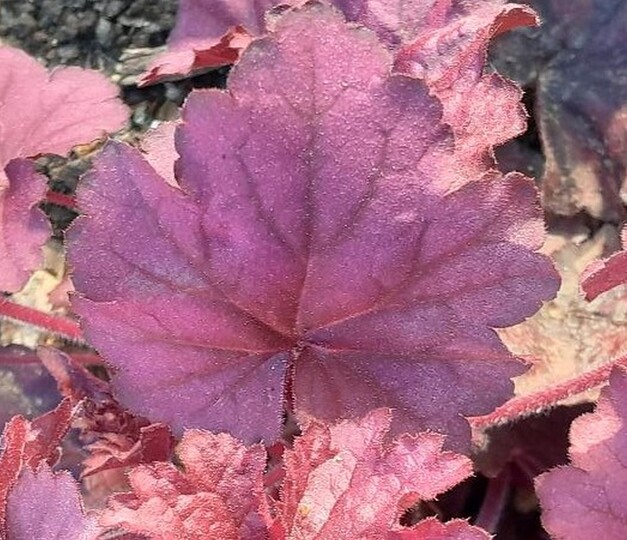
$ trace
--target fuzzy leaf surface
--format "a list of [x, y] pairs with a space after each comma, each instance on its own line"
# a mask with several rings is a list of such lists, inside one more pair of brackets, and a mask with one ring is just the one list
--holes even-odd
[[570, 451], [571, 465], [557, 468], [537, 478], [536, 487], [543, 511], [543, 524], [555, 539], [581, 540], [597, 536], [610, 540], [619, 540], [623, 538], [627, 529], [627, 505], [624, 495], [627, 489], [627, 368], [615, 368], [610, 378], [609, 386], [605, 388], [595, 411], [580, 417], [573, 422], [570, 433]]
[[[415, 436], [403, 435], [390, 443], [384, 443], [384, 438], [390, 427], [391, 413], [381, 408], [359, 421], [346, 421], [330, 427], [319, 423], [312, 423], [297, 440], [293, 449], [285, 452], [286, 475], [281, 494], [282, 500], [277, 506], [277, 522], [272, 529], [272, 539], [326, 540], [336, 538], [358, 538], [364, 540], [378, 540], [382, 538], [405, 538], [391, 533], [403, 510], [419, 500], [430, 500], [468, 477], [473, 472], [469, 458], [450, 452], [442, 452], [443, 436], [431, 433], [423, 433]], [[427, 536], [414, 535], [408, 537], [419, 539]]]
[[[79, 297], [73, 301], [89, 340], [117, 370], [113, 383], [123, 404], [152, 419], [170, 423], [178, 433], [189, 426], [231, 431], [246, 441], [277, 438], [286, 382], [293, 388], [297, 418], [333, 420], [361, 416], [381, 406], [396, 408], [392, 432], [435, 430], [448, 433], [451, 447], [465, 448], [470, 434], [463, 416], [485, 413], [511, 395], [510, 377], [520, 372], [520, 364], [509, 355], [490, 327], [512, 325], [533, 313], [555, 292], [559, 281], [549, 260], [533, 251], [541, 244], [544, 231], [533, 185], [523, 176], [486, 173], [455, 188], [456, 175], [447, 168], [458, 158], [451, 131], [441, 118], [441, 107], [420, 81], [390, 73], [391, 57], [371, 33], [346, 25], [337, 12], [315, 4], [285, 15], [273, 36], [254, 42], [230, 75], [228, 92], [206, 91], [190, 95], [176, 136], [178, 189], [161, 178], [137, 152], [120, 144], [109, 144], [78, 196], [86, 214], [72, 231], [70, 256]], [[337, 58], [338, 46], [347, 54]]]
[[42, 258], [42, 246], [52, 232], [45, 216], [37, 206], [46, 192], [46, 178], [36, 172], [34, 164], [25, 159], [16, 159], [7, 164], [3, 175], [0, 171], [0, 291], [16, 291], [23, 286], [31, 272], [36, 269]]
[[7, 540], [57, 539], [78, 540], [95, 540], [101, 531], [95, 519], [85, 515], [78, 486], [69, 473], [65, 472], [53, 473], [49, 466], [43, 464], [35, 470], [25, 468], [10, 491], [7, 502], [6, 520], [7, 528]]
[[138, 466], [129, 473], [129, 479], [133, 492], [115, 495], [110, 499], [108, 508], [100, 521], [106, 527], [122, 527], [129, 532], [147, 535], [154, 540], [175, 538], [183, 540], [207, 537], [229, 540], [251, 540], [265, 538], [265, 527], [257, 510], [263, 495], [263, 472], [265, 465], [265, 452], [261, 446], [246, 447], [228, 435], [191, 430], [186, 432], [178, 448], [178, 453], [184, 472], [168, 463], [157, 463]]
[[433, 518], [427, 518], [410, 529], [394, 531], [387, 536], [387, 540], [489, 540], [493, 537], [484, 530], [478, 527], [472, 526], [467, 522], [463, 520], [453, 520], [444, 524]]
[[498, 0], [476, 3], [455, 2], [445, 10], [440, 7], [440, 14], [435, 10], [429, 20], [415, 35], [414, 39], [403, 44], [396, 56], [396, 69], [425, 81], [443, 103], [445, 120], [453, 127], [463, 158], [459, 168], [463, 171], [460, 181], [493, 163], [493, 148], [524, 132], [526, 125], [526, 115], [520, 102], [521, 92], [517, 85], [495, 73], [486, 73], [485, 67], [488, 46], [495, 37], [514, 28], [537, 25], [537, 18], [530, 8], [516, 4], [506, 4]]
[[87, 143], [111, 131], [119, 129], [127, 119], [128, 111], [118, 98], [118, 88], [99, 73], [73, 67], [58, 69], [49, 72], [35, 60], [22, 51], [9, 47], [0, 47], [0, 63], [3, 67], [0, 77], [0, 163], [3, 167], [13, 158], [33, 156], [44, 153], [65, 154], [74, 146], [80, 143]]
[[59, 455], [58, 448], [69, 426], [72, 409], [70, 401], [65, 399], [54, 409], [30, 422], [21, 416], [15, 416], [5, 425], [2, 435], [2, 451], [0, 455], [0, 538], [5, 538], [7, 533], [7, 498], [22, 472], [29, 468], [36, 468], [43, 464], [53, 465], [57, 462]]

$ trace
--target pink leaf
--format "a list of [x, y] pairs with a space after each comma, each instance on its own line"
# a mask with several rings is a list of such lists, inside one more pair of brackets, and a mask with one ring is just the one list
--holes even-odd
[[35, 60], [20, 50], [8, 47], [0, 47], [0, 64], [3, 68], [0, 77], [0, 163], [4, 167], [10, 159], [48, 153], [64, 154], [79, 143], [86, 143], [104, 135], [106, 131], [118, 130], [127, 119], [128, 111], [118, 99], [118, 87], [96, 72], [73, 67], [54, 70], [50, 73]]
[[442, 451], [443, 437], [432, 433], [423, 433], [415, 436], [403, 435], [391, 443], [384, 444], [384, 438], [390, 427], [391, 415], [389, 411], [379, 409], [358, 422], [346, 422], [330, 427], [315, 423], [307, 427], [291, 451], [286, 452], [286, 477], [282, 491], [282, 502], [277, 505], [279, 527], [273, 526], [274, 538], [298, 538], [304, 540], [340, 538], [357, 538], [365, 540], [379, 540], [394, 528], [403, 510], [420, 500], [431, 500], [472, 474], [471, 462], [466, 457]]
[[173, 44], [170, 49], [156, 57], [149, 65], [146, 72], [138, 79], [138, 86], [144, 86], [165, 81], [183, 78], [191, 74], [195, 75], [212, 68], [235, 63], [243, 51], [250, 43], [252, 38], [243, 26], [238, 26], [231, 29], [220, 38], [214, 38], [197, 39], [177, 46]]
[[373, 35], [345, 24], [336, 12], [315, 4], [288, 14], [278, 23], [277, 35], [254, 42], [231, 74], [228, 92], [206, 91], [190, 95], [176, 138], [178, 189], [168, 184], [135, 151], [115, 143], [108, 146], [78, 196], [86, 213], [71, 233], [70, 255], [77, 290], [84, 295], [73, 300], [89, 340], [116, 369], [114, 385], [123, 404], [153, 419], [171, 424], [178, 433], [191, 426], [231, 431], [248, 441], [278, 437], [285, 387], [293, 388], [297, 417], [332, 420], [363, 415], [381, 405], [397, 409], [392, 433], [432, 429], [448, 433], [451, 447], [466, 448], [470, 431], [462, 415], [485, 414], [512, 394], [510, 377], [521, 372], [521, 365], [508, 354], [491, 328], [520, 322], [556, 292], [558, 278], [548, 259], [533, 252], [542, 243], [543, 227], [533, 185], [520, 175], [483, 174], [456, 190], [456, 174], [448, 167], [459, 158], [449, 129], [441, 118], [441, 107], [421, 82], [390, 73], [391, 58]]
[[164, 122], [155, 129], [148, 132], [141, 142], [141, 147], [145, 154], [146, 159], [160, 176], [165, 179], [167, 183], [175, 187], [179, 187], [175, 176], [174, 165], [179, 156], [175, 147], [175, 131], [177, 126], [177, 122]]
[[79, 489], [69, 472], [53, 473], [48, 466], [43, 465], [35, 470], [28, 468], [24, 469], [9, 494], [7, 504], [7, 540], [59, 539], [76, 540], [96, 540], [100, 529], [94, 519], [86, 516], [83, 510]]
[[571, 465], [557, 468], [537, 478], [536, 487], [543, 510], [543, 524], [555, 539], [581, 540], [597, 537], [609, 540], [623, 540], [627, 527], [627, 503], [624, 496], [627, 490], [627, 427], [625, 421], [627, 417], [627, 368], [616, 368], [610, 378], [610, 385], [605, 389], [594, 413], [583, 415], [572, 423], [570, 435], [571, 445], [570, 449]]
[[180, 0], [176, 24], [168, 39], [168, 50], [154, 59], [139, 81], [140, 86], [154, 83], [173, 78], [179, 78], [211, 68], [234, 63], [249, 44], [252, 36], [260, 35], [265, 28], [264, 19], [265, 11], [282, 2], [277, 0]]
[[28, 423], [26, 419], [20, 416], [16, 416], [9, 421], [5, 426], [2, 436], [2, 453], [0, 456], [0, 537], [6, 536], [6, 503], [9, 491], [16, 481], [22, 466], [24, 450], [28, 428]]
[[42, 258], [42, 246], [52, 232], [45, 216], [37, 206], [46, 192], [46, 178], [36, 172], [34, 164], [24, 159], [17, 159], [9, 162], [4, 171], [5, 176], [0, 171], [0, 291], [16, 291], [24, 285], [30, 273], [38, 267]]
[[46, 153], [65, 154], [73, 145], [89, 142], [110, 130], [117, 130], [127, 118], [127, 108], [117, 100], [118, 88], [98, 73], [75, 68], [58, 69], [50, 73], [32, 58], [18, 49], [0, 46], [0, 181], [0, 290], [14, 292], [22, 287], [31, 271], [37, 267], [42, 258], [41, 249], [50, 232], [48, 222], [36, 206], [43, 197], [46, 187], [46, 178], [36, 173], [33, 165], [23, 160], [9, 162], [15, 158], [24, 158]]
[[442, 523], [433, 518], [429, 518], [422, 521], [410, 529], [401, 530], [392, 532], [387, 536], [387, 540], [490, 540], [491, 536], [487, 532], [480, 528], [469, 525], [466, 521], [460, 520], [453, 520], [447, 523]]
[[263, 483], [262, 476], [265, 465], [265, 452], [261, 446], [245, 447], [227, 434], [214, 434], [192, 430], [185, 433], [178, 449], [179, 458], [184, 467], [184, 473], [168, 463], [157, 463], [139, 466], [131, 471], [129, 478], [133, 492], [113, 496], [101, 522], [106, 527], [120, 526], [131, 532], [148, 535], [155, 539], [177, 538], [183, 540], [203, 537], [230, 540], [263, 538], [265, 528], [257, 511], [263, 495]]

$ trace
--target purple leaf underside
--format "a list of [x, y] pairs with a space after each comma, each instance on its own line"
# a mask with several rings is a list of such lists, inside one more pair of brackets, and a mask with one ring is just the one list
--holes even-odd
[[79, 201], [86, 214], [71, 231], [70, 256], [79, 297], [73, 299], [88, 338], [118, 371], [113, 382], [123, 403], [153, 419], [170, 423], [179, 434], [187, 426], [229, 431], [246, 440], [273, 439], [279, 434], [286, 385], [293, 389], [295, 410], [300, 421], [314, 417], [329, 420], [361, 415], [381, 405], [396, 408], [392, 433], [430, 429], [447, 432], [449, 448], [467, 448], [470, 430], [462, 416], [484, 414], [512, 395], [511, 377], [522, 371], [490, 328], [518, 323], [555, 293], [558, 279], [549, 261], [535, 252], [544, 233], [533, 185], [520, 175], [484, 174], [453, 190], [457, 178], [447, 165], [456, 161], [454, 139], [441, 118], [441, 105], [419, 81], [390, 73], [391, 57], [370, 32], [346, 25], [336, 11], [314, 4], [282, 17], [273, 35], [253, 42], [231, 74], [227, 91], [201, 91], [190, 95], [176, 136], [178, 189], [159, 176], [136, 150], [111, 142], [82, 188]]

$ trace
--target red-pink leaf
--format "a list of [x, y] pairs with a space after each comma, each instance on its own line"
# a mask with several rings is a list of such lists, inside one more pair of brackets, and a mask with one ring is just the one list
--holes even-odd
[[450, 10], [444, 18], [437, 18], [428, 26], [421, 28], [415, 39], [400, 49], [396, 59], [396, 68], [403, 72], [425, 80], [434, 93], [441, 99], [444, 107], [444, 118], [454, 129], [458, 145], [463, 154], [465, 174], [471, 174], [493, 162], [493, 148], [522, 133], [526, 126], [526, 115], [520, 102], [521, 92], [518, 86], [494, 73], [486, 74], [484, 69], [488, 45], [493, 38], [513, 28], [538, 24], [534, 11], [526, 7], [514, 4], [505, 4], [500, 0], [490, 0], [473, 6], [461, 4]]
[[65, 472], [54, 473], [47, 465], [42, 465], [35, 470], [28, 468], [23, 469], [17, 481], [11, 489], [8, 497], [6, 514], [7, 540], [61, 539], [74, 540], [94, 540], [98, 537], [100, 530], [94, 518], [87, 517], [84, 512], [78, 486], [69, 473]]
[[580, 417], [572, 423], [570, 435], [571, 445], [570, 449], [571, 465], [557, 468], [537, 478], [536, 487], [543, 510], [543, 524], [555, 539], [582, 540], [597, 537], [609, 540], [623, 540], [627, 529], [627, 503], [625, 496], [627, 489], [627, 368], [616, 368], [610, 378], [609, 387], [605, 388], [595, 411]]
[[8, 494], [17, 479], [22, 466], [23, 456], [28, 429], [28, 423], [26, 419], [20, 416], [16, 416], [9, 421], [4, 427], [2, 438], [2, 453], [0, 456], [0, 537], [6, 536], [6, 503]]
[[65, 396], [68, 403], [81, 404], [73, 425], [80, 430], [80, 437], [89, 455], [83, 459], [83, 467], [82, 478], [108, 469], [166, 460], [170, 457], [174, 442], [169, 428], [163, 424], [152, 424], [146, 419], [133, 415], [120, 406], [113, 397], [108, 384], [92, 375], [89, 371], [62, 352], [47, 348], [41, 348], [38, 353], [43, 363], [57, 381], [61, 392]]
[[419, 500], [430, 500], [468, 477], [472, 472], [471, 462], [464, 456], [442, 451], [443, 437], [432, 433], [423, 433], [415, 436], [403, 435], [391, 443], [383, 443], [391, 422], [390, 411], [377, 410], [358, 422], [344, 422], [331, 427], [315, 423], [307, 427], [291, 451], [286, 451], [286, 477], [282, 492], [282, 502], [277, 506], [279, 527], [273, 526], [274, 538], [298, 538], [304, 540], [343, 538], [357, 538], [365, 540], [381, 540], [395, 527], [402, 511]]
[[263, 472], [265, 465], [265, 452], [261, 446], [245, 447], [227, 434], [214, 434], [192, 430], [185, 433], [178, 449], [179, 458], [184, 467], [184, 473], [168, 463], [156, 463], [152, 465], [142, 465], [130, 471], [129, 478], [133, 492], [114, 496], [110, 499], [108, 510], [104, 513], [101, 523], [108, 527], [120, 526], [131, 532], [148, 535], [155, 539], [177, 538], [183, 540], [201, 538], [218, 538], [226, 540], [251, 540], [264, 538], [265, 527], [257, 511], [263, 496]]
[[245, 28], [238, 26], [230, 29], [222, 38], [208, 38], [195, 40], [178, 45], [173, 45], [165, 52], [157, 57], [151, 62], [146, 71], [138, 80], [138, 86], [144, 86], [163, 81], [183, 78], [192, 74], [199, 74], [208, 69], [235, 63], [243, 51], [250, 43], [252, 38]]
[[37, 418], [30, 422], [21, 416], [15, 416], [5, 425], [2, 437], [2, 452], [0, 456], [0, 538], [6, 538], [6, 509], [7, 497], [22, 471], [29, 467], [35, 468], [44, 463], [51, 465], [58, 461], [58, 447], [69, 426], [71, 411], [71, 405], [68, 400], [63, 400], [57, 408]]
[[509, 355], [491, 328], [520, 322], [556, 292], [558, 278], [548, 259], [533, 252], [541, 243], [544, 231], [533, 185], [521, 176], [490, 173], [470, 179], [455, 190], [457, 150], [448, 126], [441, 120], [441, 107], [420, 81], [390, 73], [391, 58], [373, 35], [345, 24], [336, 12], [315, 4], [287, 14], [278, 24], [277, 37], [263, 38], [249, 48], [231, 74], [228, 92], [206, 91], [190, 95], [177, 136], [179, 189], [168, 184], [134, 151], [117, 143], [108, 146], [78, 196], [85, 213], [71, 233], [70, 255], [77, 290], [85, 296], [73, 300], [89, 340], [116, 369], [114, 384], [123, 403], [149, 417], [172, 425], [178, 433], [190, 426], [232, 431], [247, 441], [278, 436], [285, 384], [294, 390], [297, 417], [334, 419], [365, 415], [374, 407], [395, 407], [393, 433], [433, 429], [451, 434], [446, 443], [461, 449], [469, 443], [469, 428], [462, 416], [485, 414], [511, 394], [511, 376], [521, 372], [520, 364]]
[[70, 426], [73, 409], [70, 399], [63, 399], [56, 408], [36, 418], [30, 423], [28, 436], [24, 451], [23, 461], [25, 465], [35, 468], [42, 462], [46, 462], [50, 465], [54, 465], [58, 460], [60, 451], [59, 449], [62, 440]]
[[469, 525], [466, 521], [460, 520], [453, 520], [444, 524], [433, 518], [429, 518], [422, 521], [410, 529], [394, 531], [388, 534], [387, 540], [490, 540], [492, 537], [485, 531], [481, 528]]
[[43, 213], [37, 206], [46, 192], [46, 178], [36, 172], [34, 164], [24, 159], [16, 159], [7, 164], [4, 173], [0, 171], [0, 291], [16, 291], [24, 285], [31, 272], [36, 269], [42, 259], [42, 247], [52, 231]]
[[257, 36], [263, 33], [265, 26], [264, 19], [265, 11], [278, 4], [284, 3], [280, 0], [180, 0], [176, 24], [168, 39], [168, 50], [153, 60], [139, 82], [141, 86], [173, 78], [182, 77], [222, 65], [234, 63], [249, 44], [252, 36]]

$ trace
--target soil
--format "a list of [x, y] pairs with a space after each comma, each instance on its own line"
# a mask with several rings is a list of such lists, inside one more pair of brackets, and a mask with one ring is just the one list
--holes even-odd
[[156, 48], [164, 44], [174, 23], [178, 0], [3, 0], [0, 6], [0, 37], [12, 45], [20, 47], [50, 66], [60, 65], [76, 65], [98, 69], [113, 73], [125, 50], [140, 48]]

